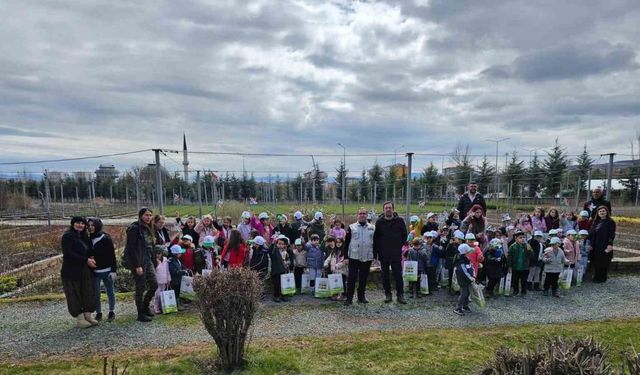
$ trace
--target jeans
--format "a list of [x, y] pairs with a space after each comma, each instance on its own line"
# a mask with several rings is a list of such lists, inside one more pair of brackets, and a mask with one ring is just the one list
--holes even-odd
[[387, 261], [381, 261], [381, 267], [382, 281], [385, 295], [391, 295], [391, 289], [389, 273], [389, 269], [390, 267], [394, 278], [396, 289], [396, 293], [397, 297], [403, 296], [404, 288], [403, 280], [402, 275], [402, 267], [400, 259], [395, 260]]
[[132, 269], [132, 274], [134, 275], [135, 287], [135, 301], [138, 312], [141, 312], [149, 307], [149, 304], [154, 296], [158, 286], [155, 272], [155, 268], [151, 261], [152, 260], [146, 260], [145, 264], [142, 266], [143, 270], [143, 275], [138, 275], [134, 269]]
[[346, 296], [349, 301], [352, 301], [356, 285], [356, 279], [358, 282], [358, 300], [365, 300], [365, 293], [366, 285], [371, 264], [371, 261], [360, 261], [356, 259], [349, 258], [348, 269], [348, 274], [347, 291]]
[[469, 304], [470, 290], [471, 286], [470, 287], [470, 284], [464, 286], [460, 285], [460, 296], [459, 296], [456, 308], [459, 309], [468, 308]]
[[527, 279], [528, 282], [536, 283], [540, 283], [541, 277], [541, 267], [535, 266], [531, 266], [533, 267], [529, 267], [529, 271]]
[[318, 277], [322, 277], [322, 269], [308, 268], [310, 284], [310, 289], [311, 293], [315, 293], [315, 279]]
[[276, 274], [278, 275], [273, 275], [271, 276], [271, 280], [273, 291], [273, 296], [274, 298], [278, 298], [282, 297], [281, 290], [281, 281], [280, 274]]
[[304, 272], [305, 268], [303, 267], [294, 267], [294, 278], [297, 292], [301, 290], [301, 283], [302, 275]]
[[101, 273], [95, 273], [95, 284], [96, 306], [96, 313], [102, 313], [100, 297], [101, 297], [100, 287], [102, 282], [103, 283], [107, 292], [109, 308], [109, 312], [114, 312], [115, 308], [115, 301], [114, 282], [110, 276], [110, 272], [103, 272]]

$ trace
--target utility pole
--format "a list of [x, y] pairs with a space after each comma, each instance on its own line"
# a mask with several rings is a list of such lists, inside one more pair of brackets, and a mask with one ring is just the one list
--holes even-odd
[[406, 205], [406, 212], [405, 223], [408, 224], [409, 222], [410, 213], [411, 199], [411, 190], [412, 192], [411, 186], [412, 178], [411, 180], [412, 166], [412, 158], [414, 154], [414, 153], [410, 152], [406, 154], [406, 155], [408, 159], [407, 182], [406, 181], [407, 186]]
[[341, 197], [342, 215], [342, 219], [343, 223], [346, 220], [345, 213], [346, 187], [346, 147], [340, 143], [338, 143], [339, 146], [343, 148], [343, 165], [341, 189]]
[[203, 213], [202, 204], [201, 188], [200, 175], [200, 170], [197, 170], [196, 178], [197, 192], [198, 196], [199, 212], [199, 218], [202, 218]]
[[609, 162], [607, 170], [607, 179], [606, 196], [606, 200], [610, 201], [611, 197], [611, 186], [612, 182], [613, 166], [615, 153], [610, 153], [606, 154], [602, 154], [601, 156], [609, 155]]
[[491, 142], [495, 142], [496, 144], [496, 152], [495, 156], [496, 162], [496, 171], [495, 192], [498, 198], [499, 196], [499, 190], [500, 182], [498, 161], [499, 149], [499, 143], [511, 139], [509, 138], [502, 138], [500, 139], [485, 139], [485, 141]]
[[48, 171], [46, 168], [44, 173], [45, 181], [45, 194], [46, 202], [47, 220], [48, 226], [50, 229], [51, 225], [51, 218], [50, 205], [50, 201], [49, 180]]
[[64, 197], [63, 182], [60, 183], [61, 201], [62, 216], [63, 218], [65, 217], [64, 206]]
[[95, 188], [95, 181], [93, 178], [91, 181], [91, 185], [90, 185], [93, 196], [93, 200], [94, 213], [95, 217], [98, 217], [98, 213], [97, 206]]
[[164, 215], [164, 208], [162, 192], [163, 191], [162, 186], [161, 170], [160, 159], [160, 149], [154, 149], [156, 167], [155, 165], [156, 173], [156, 194], [159, 210], [159, 214]]

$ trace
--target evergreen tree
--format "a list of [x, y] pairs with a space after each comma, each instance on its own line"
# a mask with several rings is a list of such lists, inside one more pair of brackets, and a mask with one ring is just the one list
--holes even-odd
[[507, 190], [509, 185], [511, 188], [511, 196], [515, 196], [519, 194], [520, 189], [519, 187], [525, 178], [525, 169], [523, 160], [518, 160], [517, 151], [514, 150], [512, 153], [512, 157], [509, 163], [506, 168], [504, 175], [504, 180], [505, 184]]
[[586, 183], [588, 180], [590, 170], [594, 162], [587, 151], [587, 148], [585, 144], [582, 154], [578, 156], [576, 160], [577, 166], [576, 171], [581, 180], [581, 184], [580, 189], [585, 191], [586, 187]]
[[544, 181], [545, 190], [548, 196], [554, 197], [561, 192], [561, 187], [562, 179], [568, 167], [569, 161], [564, 148], [558, 143], [558, 139], [556, 138], [554, 147], [551, 151], [547, 152], [547, 159], [543, 162], [543, 167], [546, 174]]
[[[384, 175], [384, 200], [391, 200], [393, 196], [393, 187], [396, 182], [396, 167], [392, 165], [386, 171]], [[380, 187], [381, 194], [383, 189]]]
[[477, 176], [476, 181], [479, 185], [479, 190], [482, 194], [486, 195], [489, 191], [489, 187], [495, 182], [495, 167], [489, 161], [486, 155], [485, 155], [479, 168]]
[[375, 190], [374, 188], [376, 194], [375, 198], [376, 202], [384, 199], [383, 185], [384, 183], [384, 171], [382, 167], [376, 162], [368, 172], [369, 178], [369, 185], [370, 185], [369, 189], [373, 189], [375, 183]]
[[526, 181], [525, 185], [527, 188], [529, 197], [535, 197], [536, 192], [540, 191], [541, 187], [541, 182], [543, 181], [545, 172], [540, 163], [538, 156], [536, 151], [529, 167], [526, 172]]
[[436, 195], [441, 191], [440, 178], [437, 167], [434, 166], [433, 162], [431, 162], [428, 167], [424, 168], [421, 176], [417, 181], [419, 185], [424, 186], [425, 198], [429, 197], [432, 198]]
[[363, 169], [358, 185], [359, 195], [359, 200], [362, 200], [367, 201], [369, 198], [369, 181], [367, 177], [367, 174], [365, 169]]
[[469, 144], [464, 147], [460, 144], [457, 144], [456, 149], [452, 153], [451, 159], [456, 164], [454, 177], [452, 182], [455, 187], [457, 192], [462, 193], [465, 191], [465, 187], [472, 178], [474, 171], [472, 164], [472, 161], [469, 155]]
[[[346, 179], [348, 171], [345, 167], [344, 160], [341, 160], [339, 168], [336, 169], [337, 174], [336, 175], [336, 193], [338, 200], [342, 201], [342, 190], [343, 176], [344, 178], [346, 183]], [[349, 194], [348, 193], [345, 189], [345, 197], [346, 199], [346, 194]]]

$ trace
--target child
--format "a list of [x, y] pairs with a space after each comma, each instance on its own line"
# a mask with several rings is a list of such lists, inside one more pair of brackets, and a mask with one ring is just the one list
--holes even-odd
[[503, 250], [502, 241], [495, 238], [490, 241], [488, 249], [487, 249], [484, 263], [485, 267], [484, 267], [488, 280], [486, 297], [492, 297], [496, 286], [504, 275], [503, 271], [505, 259], [505, 254]]
[[[425, 269], [428, 261], [428, 257], [421, 240], [419, 238], [415, 238], [410, 242], [411, 248], [408, 253], [407, 260], [410, 261], [416, 261], [418, 265], [418, 277], [417, 281], [413, 282], [409, 282], [411, 293], [410, 298], [420, 298], [421, 296], [419, 292], [420, 286], [420, 282], [421, 274], [425, 272]], [[431, 232], [427, 232], [426, 234]]]
[[577, 218], [572, 210], [564, 214], [560, 221], [561, 225], [561, 227], [566, 234], [569, 230], [576, 230], [577, 226]]
[[574, 269], [574, 276], [571, 283], [575, 283], [576, 278], [575, 277], [576, 269], [576, 265], [580, 262], [581, 258], [581, 254], [579, 246], [575, 238], [577, 234], [575, 230], [572, 229], [566, 232], [567, 236], [563, 241], [563, 250], [566, 258], [568, 262], [568, 267]]
[[410, 217], [410, 221], [409, 232], [419, 233], [423, 233], [421, 232], [423, 225], [422, 220], [416, 215], [414, 215]]
[[259, 278], [263, 284], [264, 288], [264, 281], [266, 278], [268, 271], [270, 258], [270, 254], [269, 249], [265, 246], [266, 240], [261, 236], [257, 236], [250, 241], [251, 247], [251, 256], [249, 264], [250, 268], [255, 271], [258, 272]]
[[288, 268], [282, 256], [283, 253], [288, 255], [288, 244], [289, 246], [288, 237], [282, 234], [275, 240], [275, 245], [272, 245], [270, 250], [271, 270], [271, 279], [273, 290], [273, 301], [275, 302], [288, 301], [288, 297], [282, 296], [281, 289], [281, 275], [288, 272]]
[[484, 261], [484, 256], [476, 241], [476, 236], [472, 233], [466, 233], [465, 238], [466, 244], [473, 250], [467, 254], [467, 258], [471, 263], [474, 269], [474, 278], [476, 274], [477, 275], [482, 262]]
[[307, 250], [303, 247], [301, 238], [297, 238], [294, 243], [293, 253], [294, 259], [294, 277], [296, 285], [296, 293], [299, 294], [301, 293], [301, 287], [302, 275], [307, 265], [306, 259], [307, 255]]
[[[171, 281], [171, 276], [169, 270], [169, 262], [167, 258], [163, 256], [163, 252], [162, 248], [158, 248], [155, 252], [156, 261], [157, 265], [156, 270], [156, 279], [158, 284], [158, 288], [156, 289], [154, 305], [156, 314], [162, 314], [160, 298], [162, 291], [166, 290], [169, 286]], [[175, 246], [180, 246], [176, 245], [172, 245]]]
[[[581, 268], [583, 273], [586, 273], [588, 262], [590, 242], [588, 238], [589, 234], [588, 230], [579, 230], [577, 240], [578, 241], [580, 250], [580, 259], [578, 263], [580, 268]], [[582, 242], [579, 241], [582, 240]]]
[[339, 218], [335, 218], [335, 219], [331, 228], [329, 235], [337, 239], [338, 238], [343, 238], [343, 240], [346, 236], [346, 231], [342, 222]]
[[510, 246], [507, 258], [509, 261], [510, 268], [512, 269], [512, 280], [513, 296], [519, 295], [520, 287], [522, 288], [522, 296], [525, 296], [527, 292], [527, 280], [529, 269], [530, 261], [533, 251], [531, 247], [526, 242], [525, 233], [521, 231], [517, 231], [514, 235], [516, 241]]
[[[337, 245], [338, 240], [342, 241], [342, 239], [334, 239], [332, 236], [329, 236], [325, 242], [328, 243], [333, 242], [334, 246], [329, 247], [330, 250], [326, 259], [324, 263], [325, 269], [328, 269], [332, 273], [341, 274], [343, 282], [343, 288], [346, 287], [347, 278], [348, 272], [348, 260], [349, 259], [345, 258], [342, 245], [339, 248]], [[345, 301], [345, 296], [343, 292], [341, 295], [330, 298], [335, 301]]]
[[546, 224], [544, 217], [544, 210], [540, 207], [536, 207], [533, 212], [533, 214], [531, 217], [531, 222], [534, 232], [537, 231], [543, 232], [543, 233], [547, 231]]
[[249, 211], [244, 211], [241, 216], [241, 220], [237, 227], [237, 228], [240, 232], [242, 237], [245, 241], [247, 241], [251, 238], [250, 236], [252, 229], [251, 222], [250, 224], [251, 214]]
[[544, 252], [543, 235], [542, 231], [534, 231], [534, 237], [528, 242], [533, 251], [530, 258], [529, 263], [529, 271], [527, 279], [527, 289], [530, 291], [540, 291], [540, 280], [542, 268], [542, 257]]
[[448, 278], [449, 278], [448, 282], [450, 294], [454, 294], [452, 288], [452, 279], [454, 270], [458, 256], [458, 247], [463, 243], [465, 236], [463, 232], [457, 229], [454, 233], [452, 240], [447, 247], [445, 254], [445, 266], [449, 273]]
[[545, 264], [545, 270], [546, 276], [545, 278], [543, 296], [549, 296], [549, 288], [551, 288], [553, 296], [559, 298], [558, 289], [558, 279], [564, 265], [568, 263], [563, 252], [559, 247], [560, 239], [556, 237], [553, 237], [550, 242], [551, 247], [546, 249], [543, 256], [543, 261]]
[[324, 264], [324, 254], [320, 247], [320, 238], [318, 234], [312, 234], [310, 237], [310, 242], [306, 243], [305, 245], [307, 253], [306, 261], [309, 273], [309, 277], [311, 286], [310, 289], [313, 294], [315, 291], [315, 279], [322, 276], [322, 271]]
[[457, 315], [463, 316], [467, 313], [471, 313], [472, 312], [469, 305], [471, 283], [475, 282], [475, 275], [473, 266], [466, 255], [474, 251], [471, 247], [466, 244], [462, 244], [458, 247], [459, 257], [459, 262], [455, 270], [458, 283], [460, 287], [460, 294], [456, 308], [454, 311]]
[[194, 259], [193, 238], [189, 235], [184, 235], [181, 239], [180, 243], [178, 245], [185, 250], [181, 260], [182, 264], [184, 268], [192, 271], [192, 273], [195, 270]]
[[584, 210], [582, 211], [581, 211], [579, 216], [577, 220], [577, 226], [579, 230], [586, 230], [588, 231], [591, 227], [592, 221], [589, 216], [589, 212], [585, 210]]
[[425, 271], [427, 275], [428, 279], [429, 286], [431, 290], [435, 290], [439, 288], [437, 284], [437, 276], [436, 272], [439, 262], [439, 260], [443, 253], [442, 248], [434, 243], [437, 233], [436, 231], [426, 232], [423, 238], [426, 241], [423, 245], [423, 252], [427, 255], [427, 260], [425, 264]]
[[179, 312], [183, 310], [180, 299], [180, 293], [182, 277], [188, 274], [188, 272], [184, 267], [181, 261], [181, 258], [186, 251], [179, 245], [173, 245], [170, 249], [171, 253], [171, 257], [168, 262], [168, 266], [170, 274], [170, 283], [171, 287], [175, 292], [176, 301]]
[[424, 225], [421, 230], [421, 235], [424, 235], [426, 232], [431, 231], [436, 231], [438, 230], [438, 226], [437, 219], [438, 218], [437, 214], [436, 214], [432, 212], [428, 213], [426, 217], [427, 221]]
[[211, 271], [217, 264], [217, 259], [215, 249], [215, 240], [213, 236], [205, 236], [202, 244], [202, 248], [196, 250], [194, 254], [194, 266], [196, 274], [202, 274], [202, 270], [206, 269]]

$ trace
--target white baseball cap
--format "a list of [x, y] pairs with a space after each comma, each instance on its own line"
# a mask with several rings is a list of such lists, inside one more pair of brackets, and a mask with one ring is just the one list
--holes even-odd
[[323, 218], [323, 213], [319, 211], [315, 213], [314, 218], [316, 220], [322, 220]]
[[464, 232], [460, 231], [461, 230], [456, 230], [453, 235], [455, 236], [453, 237], [460, 239], [460, 240], [464, 240], [465, 239], [465, 235]]
[[575, 230], [571, 229], [572, 230], [568, 230], [566, 233], [566, 235], [575, 235], [578, 233]]
[[579, 235], [584, 236], [588, 236], [589, 234], [588, 230], [580, 230], [578, 233]]
[[465, 240], [476, 240], [476, 238], [474, 234], [472, 233], [467, 233], [465, 236]]
[[431, 212], [429, 212], [426, 216], [426, 218], [427, 220], [436, 215], [435, 213]]
[[419, 221], [419, 217], [415, 215], [414, 215], [410, 217], [410, 222], [413, 223]]
[[465, 254], [472, 251], [471, 247], [466, 244], [460, 244], [462, 245], [458, 246], [458, 252], [461, 254]]
[[424, 238], [429, 237], [433, 238], [434, 236], [435, 238], [433, 231], [428, 231], [423, 234], [423, 236]]
[[260, 219], [258, 220], [268, 219], [269, 217], [269, 216], [266, 212], [262, 212], [263, 213], [260, 213], [258, 218]]
[[180, 246], [176, 244], [176, 245], [171, 246], [170, 251], [173, 254], [181, 254], [186, 252], [187, 251]]
[[540, 231], [534, 231], [534, 237], [543, 237], [543, 233]]
[[561, 240], [557, 237], [553, 237], [552, 239], [551, 237], [550, 244], [554, 245], [552, 244], [560, 244], [561, 242]]
[[254, 243], [260, 246], [264, 245], [266, 241], [265, 240], [262, 236], [256, 236], [254, 239]]
[[297, 211], [294, 213], [294, 217], [297, 221], [298, 220], [302, 219], [303, 215], [301, 212], [302, 211]]
[[182, 236], [182, 239], [187, 239], [185, 240], [193, 241], [193, 239], [191, 235], [186, 235]]

